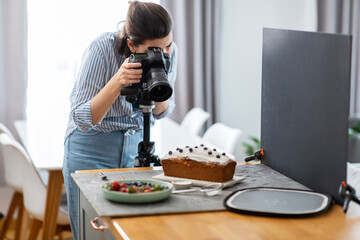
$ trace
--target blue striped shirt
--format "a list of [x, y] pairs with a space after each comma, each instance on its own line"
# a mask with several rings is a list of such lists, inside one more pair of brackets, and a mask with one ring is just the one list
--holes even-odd
[[[91, 129], [102, 132], [108, 132], [120, 130], [126, 130], [126, 135], [130, 135], [137, 131], [142, 131], [143, 127], [142, 109], [134, 108], [133, 105], [125, 100], [125, 96], [119, 96], [112, 105], [103, 120], [97, 125], [92, 125], [92, 116], [90, 107], [92, 98], [100, 91], [117, 72], [124, 61], [125, 57], [119, 54], [117, 48], [117, 32], [103, 34], [93, 41], [84, 53], [81, 66], [70, 98], [71, 104], [68, 126], [66, 131], [65, 140], [77, 127], [82, 131], [87, 131]], [[177, 46], [173, 42], [171, 56], [171, 64], [168, 76], [169, 83], [174, 87], [177, 69]], [[168, 109], [160, 115], [151, 117], [151, 125], [154, 124], [155, 119], [159, 119], [164, 117], [171, 113], [175, 106], [174, 99], [175, 98], [174, 93], [168, 101]]]

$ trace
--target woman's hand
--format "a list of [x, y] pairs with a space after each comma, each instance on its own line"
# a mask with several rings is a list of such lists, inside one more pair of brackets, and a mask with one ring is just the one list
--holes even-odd
[[[140, 82], [142, 75], [141, 63], [129, 63], [129, 58], [127, 58], [121, 66], [117, 73], [116, 73], [104, 87], [92, 100], [91, 102], [92, 124], [95, 125], [101, 122], [112, 105], [119, 95], [120, 93], [120, 89], [124, 87], [125, 85]], [[137, 67], [139, 69], [133, 69]]]
[[114, 75], [114, 79], [119, 85], [120, 89], [129, 84], [139, 83], [141, 78], [142, 78], [142, 74], [141, 63], [137, 62], [138, 63], [129, 63], [129, 58], [127, 58], [123, 63], [116, 74]]

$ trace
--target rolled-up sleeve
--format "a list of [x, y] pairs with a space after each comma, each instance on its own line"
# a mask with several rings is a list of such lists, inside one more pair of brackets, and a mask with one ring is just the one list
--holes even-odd
[[168, 80], [173, 89], [173, 93], [172, 95], [168, 100], [168, 106], [167, 110], [159, 115], [155, 116], [154, 114], [154, 118], [156, 119], [160, 119], [163, 118], [167, 116], [174, 110], [175, 106], [175, 90], [174, 90], [177, 73], [178, 54], [178, 50], [177, 45], [173, 42], [172, 50], [171, 55], [171, 63], [169, 72], [168, 76]]
[[105, 84], [106, 68], [104, 57], [100, 48], [96, 42], [93, 42], [84, 53], [81, 66], [78, 75], [76, 84], [73, 90], [72, 99], [73, 104], [71, 114], [74, 122], [79, 129], [83, 131], [87, 131], [93, 127], [92, 121], [91, 106], [91, 101], [94, 96], [102, 89]]

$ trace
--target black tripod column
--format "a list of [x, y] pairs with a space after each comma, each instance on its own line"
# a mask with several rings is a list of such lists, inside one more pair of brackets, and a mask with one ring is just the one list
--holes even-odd
[[141, 104], [140, 107], [142, 109], [143, 115], [144, 124], [143, 129], [143, 141], [139, 143], [138, 150], [138, 154], [139, 154], [135, 159], [134, 166], [137, 167], [148, 167], [152, 164], [155, 166], [161, 166], [161, 162], [158, 156], [154, 155], [155, 149], [155, 144], [154, 142], [150, 142], [150, 119], [154, 105], [150, 103], [146, 103], [148, 104]]
[[151, 149], [149, 148], [150, 140], [150, 115], [152, 111], [152, 106], [142, 106], [143, 110], [143, 118], [144, 122], [143, 131], [143, 145], [145, 152], [145, 154], [151, 154]]

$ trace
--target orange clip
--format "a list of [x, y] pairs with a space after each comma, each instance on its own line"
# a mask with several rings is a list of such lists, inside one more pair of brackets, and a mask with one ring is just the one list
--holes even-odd
[[260, 152], [263, 157], [264, 155], [264, 150], [262, 148]]

